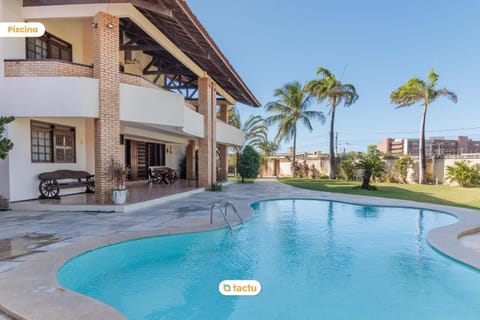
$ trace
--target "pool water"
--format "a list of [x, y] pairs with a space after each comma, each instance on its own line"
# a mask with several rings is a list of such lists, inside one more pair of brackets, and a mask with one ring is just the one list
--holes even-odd
[[[140, 239], [117, 244], [88, 252], [68, 262], [58, 273], [59, 282], [67, 288], [100, 300], [122, 312], [129, 319], [321, 319], [480, 319], [480, 272], [447, 258], [431, 248], [424, 238], [430, 229], [457, 222], [453, 216], [433, 211], [407, 208], [376, 207], [317, 200], [274, 200], [253, 204], [256, 214], [244, 227], [235, 228], [233, 233], [226, 230]], [[218, 284], [225, 279], [253, 279], [261, 282], [262, 290], [258, 296], [223, 296], [218, 291]]]

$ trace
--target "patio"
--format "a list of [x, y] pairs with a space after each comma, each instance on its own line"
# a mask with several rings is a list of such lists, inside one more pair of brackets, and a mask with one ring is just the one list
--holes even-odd
[[84, 211], [107, 212], [125, 212], [144, 208], [160, 204], [164, 202], [184, 197], [200, 192], [205, 190], [202, 188], [197, 188], [187, 181], [188, 180], [180, 179], [173, 184], [148, 183], [146, 180], [127, 183], [128, 195], [125, 205], [97, 205], [95, 202], [95, 195], [91, 193], [81, 193], [70, 195], [61, 196], [60, 199], [36, 199], [11, 203], [10, 206], [13, 210], [32, 211]]

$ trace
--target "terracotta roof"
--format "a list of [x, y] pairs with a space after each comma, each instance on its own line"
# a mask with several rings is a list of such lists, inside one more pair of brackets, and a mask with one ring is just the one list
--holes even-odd
[[[260, 103], [253, 94], [238, 74], [195, 15], [184, 0], [24, 0], [24, 6], [56, 5], [67, 4], [98, 3], [131, 3], [180, 49], [212, 78], [229, 94], [239, 102], [255, 107], [259, 107]], [[170, 15], [165, 13], [166, 10], [171, 11]]]

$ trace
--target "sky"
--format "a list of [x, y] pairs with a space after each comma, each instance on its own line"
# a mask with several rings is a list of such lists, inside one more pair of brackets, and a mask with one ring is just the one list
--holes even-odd
[[[422, 109], [419, 105], [396, 109], [389, 99], [391, 92], [413, 77], [424, 78], [433, 67], [439, 76], [438, 88], [445, 87], [459, 95], [457, 105], [445, 98], [440, 98], [429, 107], [426, 125], [426, 137], [454, 138], [458, 135], [466, 135], [475, 140], [480, 140], [480, 111], [478, 102], [480, 90], [480, 0], [445, 1], [417, 0], [390, 1], [380, 0], [345, 0], [341, 1], [305, 0], [288, 1], [282, 0], [187, 0], [188, 4], [242, 78], [263, 105], [274, 100], [273, 91], [294, 79], [304, 83], [315, 78], [318, 67], [327, 68], [345, 83], [353, 83], [359, 95], [358, 101], [348, 108], [338, 107], [335, 119], [335, 128], [338, 133], [338, 151], [365, 151], [368, 145], [379, 143], [383, 137], [402, 138], [418, 138]], [[325, 103], [318, 105], [314, 99], [311, 108], [323, 112], [327, 118], [327, 123], [313, 122], [313, 132], [300, 128], [297, 140], [297, 152], [328, 151], [329, 111]], [[268, 116], [264, 109], [237, 104], [243, 121], [251, 114]], [[293, 142], [283, 143], [279, 151], [286, 151]], [[271, 127], [268, 135], [273, 138], [277, 128]]]

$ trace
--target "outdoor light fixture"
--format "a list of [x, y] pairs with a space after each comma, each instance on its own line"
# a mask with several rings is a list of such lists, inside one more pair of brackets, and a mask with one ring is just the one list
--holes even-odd
[[92, 22], [91, 25], [92, 28], [97, 28], [98, 26], [99, 25], [95, 22]]
[[112, 23], [107, 23], [107, 25], [106, 26], [111, 29], [115, 28], [114, 27], [114, 24]]

